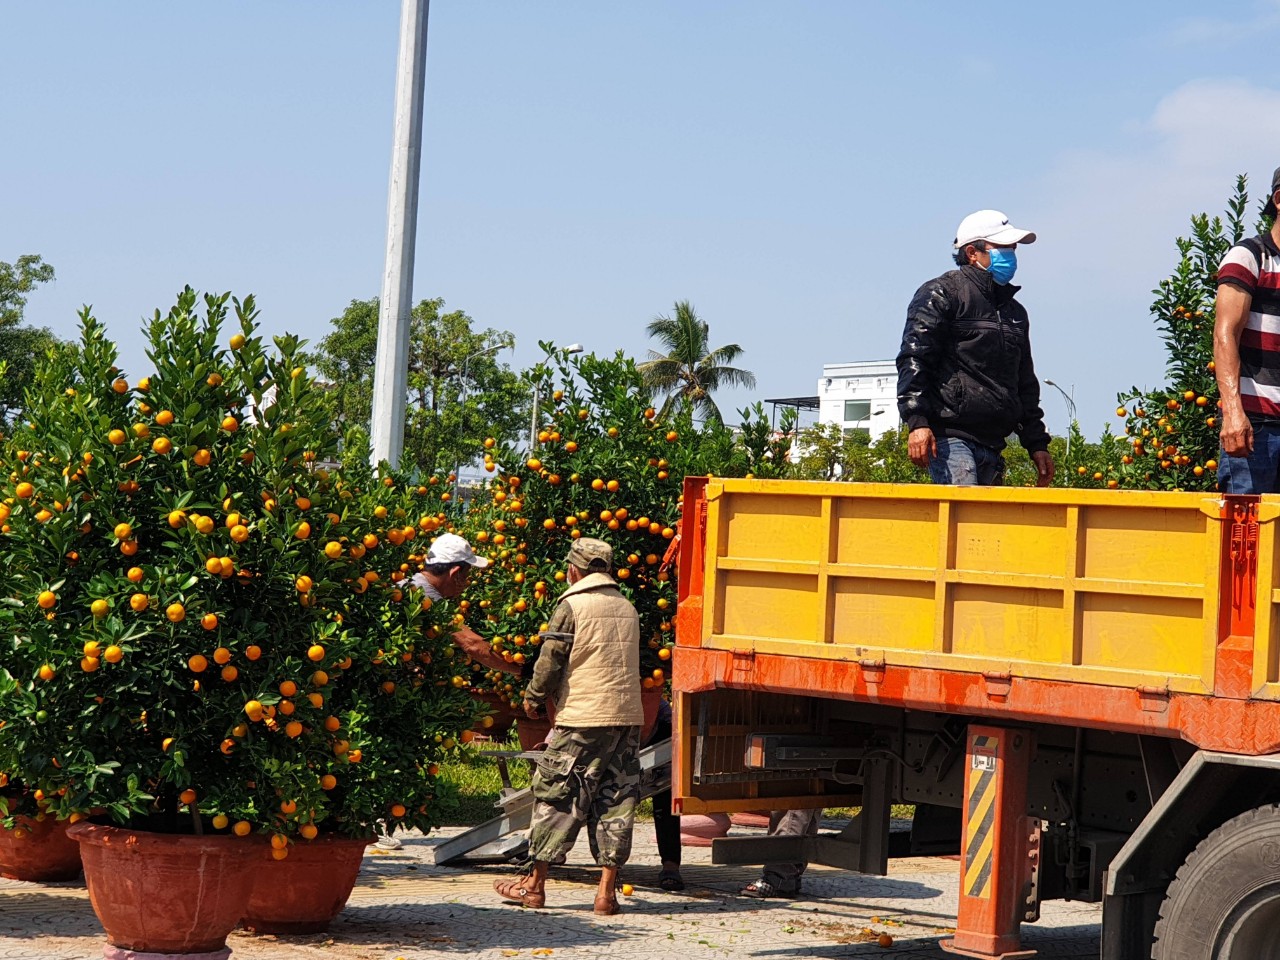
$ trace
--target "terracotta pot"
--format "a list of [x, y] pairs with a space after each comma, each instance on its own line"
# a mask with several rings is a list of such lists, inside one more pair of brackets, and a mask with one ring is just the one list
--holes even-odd
[[516, 713], [507, 700], [497, 694], [473, 691], [471, 695], [475, 699], [487, 705], [490, 709], [493, 722], [491, 726], [486, 727], [478, 723], [473, 728], [475, 732], [497, 739], [504, 739], [517, 718]]
[[556, 713], [554, 703], [548, 701], [547, 706], [547, 717], [540, 719], [531, 719], [524, 715], [522, 711], [517, 715], [516, 726], [521, 749], [525, 751], [530, 751], [546, 741], [553, 726]]
[[120, 950], [169, 954], [195, 954], [224, 955], [226, 938], [244, 915], [260, 864], [262, 845], [231, 836], [164, 834], [85, 822], [68, 827], [67, 834], [80, 844], [89, 898], [117, 956]]
[[683, 846], [696, 847], [710, 847], [713, 839], [727, 835], [731, 825], [730, 817], [722, 812], [706, 815], [684, 815], [680, 818], [681, 842]]
[[648, 743], [657, 720], [658, 711], [663, 700], [662, 689], [658, 688], [642, 689], [641, 696], [644, 718], [641, 731], [640, 742], [643, 745]]
[[532, 720], [526, 717], [522, 717], [517, 722], [517, 733], [522, 751], [530, 751], [547, 741], [552, 725], [551, 721], [544, 719]]
[[761, 828], [767, 829], [770, 824], [770, 813], [766, 811], [746, 811], [732, 814], [730, 818], [733, 825], [737, 826]]
[[372, 838], [357, 839], [327, 834], [310, 841], [300, 840], [290, 845], [289, 854], [284, 860], [273, 860], [268, 844], [259, 844], [260, 862], [254, 866], [256, 881], [241, 926], [262, 934], [307, 934], [324, 932], [345, 906], [357, 879], [365, 848], [372, 842]]
[[17, 838], [12, 831], [0, 828], [0, 876], [11, 879], [35, 882], [73, 881], [81, 872], [80, 845], [67, 836], [67, 823], [49, 816], [41, 820], [21, 818], [17, 829], [26, 834]]

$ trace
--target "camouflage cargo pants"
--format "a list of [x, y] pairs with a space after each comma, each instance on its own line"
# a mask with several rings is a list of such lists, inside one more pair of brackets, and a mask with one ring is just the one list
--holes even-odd
[[531, 786], [536, 802], [532, 818], [529, 855], [532, 860], [563, 864], [585, 822], [592, 832], [598, 865], [611, 867], [625, 864], [630, 855], [635, 808], [639, 794], [640, 772], [638, 756], [640, 727], [572, 728], [557, 729], [536, 767]]

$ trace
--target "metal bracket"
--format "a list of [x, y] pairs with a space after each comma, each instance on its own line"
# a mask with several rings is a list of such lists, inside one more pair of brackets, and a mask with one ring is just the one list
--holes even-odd
[[837, 747], [835, 737], [768, 734], [752, 734], [747, 737], [747, 742], [744, 763], [747, 768], [760, 770], [775, 769], [814, 771], [830, 769], [840, 762], [851, 760], [861, 760], [866, 752], [863, 746]]

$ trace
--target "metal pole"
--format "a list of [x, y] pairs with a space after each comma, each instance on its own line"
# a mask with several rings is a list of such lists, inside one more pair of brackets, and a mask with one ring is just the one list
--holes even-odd
[[1070, 457], [1072, 428], [1076, 421], [1076, 406], [1073, 399], [1074, 389], [1074, 384], [1071, 385], [1071, 393], [1069, 394], [1055, 382], [1046, 378], [1043, 382], [1047, 385], [1054, 387], [1063, 397], [1067, 405], [1070, 422], [1066, 440], [1066, 458]]
[[[536, 383], [533, 388], [531, 424], [529, 446], [531, 455], [537, 448], [540, 416], [540, 389]], [[558, 354], [565, 356], [582, 353], [584, 349], [581, 343], [573, 343], [566, 347], [558, 349], [554, 349], [548, 353], [548, 357]]]
[[[506, 344], [496, 344], [483, 350], [475, 352], [465, 358], [461, 369], [460, 414], [459, 432], [465, 437], [466, 429], [466, 409], [465, 405], [468, 393], [468, 370], [470, 360], [505, 348]], [[461, 506], [461, 468], [463, 464], [460, 460], [454, 467], [454, 491], [455, 495], [454, 504], [459, 510]]]
[[387, 233], [372, 402], [371, 459], [374, 465], [384, 460], [397, 464], [403, 452], [409, 339], [421, 152], [429, 0], [402, 0], [393, 143], [388, 202]]
[[540, 392], [539, 387], [536, 383], [533, 388], [532, 403], [532, 410], [529, 445], [531, 455], [537, 448], [537, 436], [540, 417]]

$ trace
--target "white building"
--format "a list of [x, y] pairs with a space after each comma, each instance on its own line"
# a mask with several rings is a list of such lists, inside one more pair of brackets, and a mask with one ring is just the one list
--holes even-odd
[[897, 404], [897, 370], [895, 360], [882, 360], [831, 364], [825, 364], [818, 382], [819, 423], [840, 423], [847, 435], [854, 431], [865, 431], [873, 439], [900, 426]]

